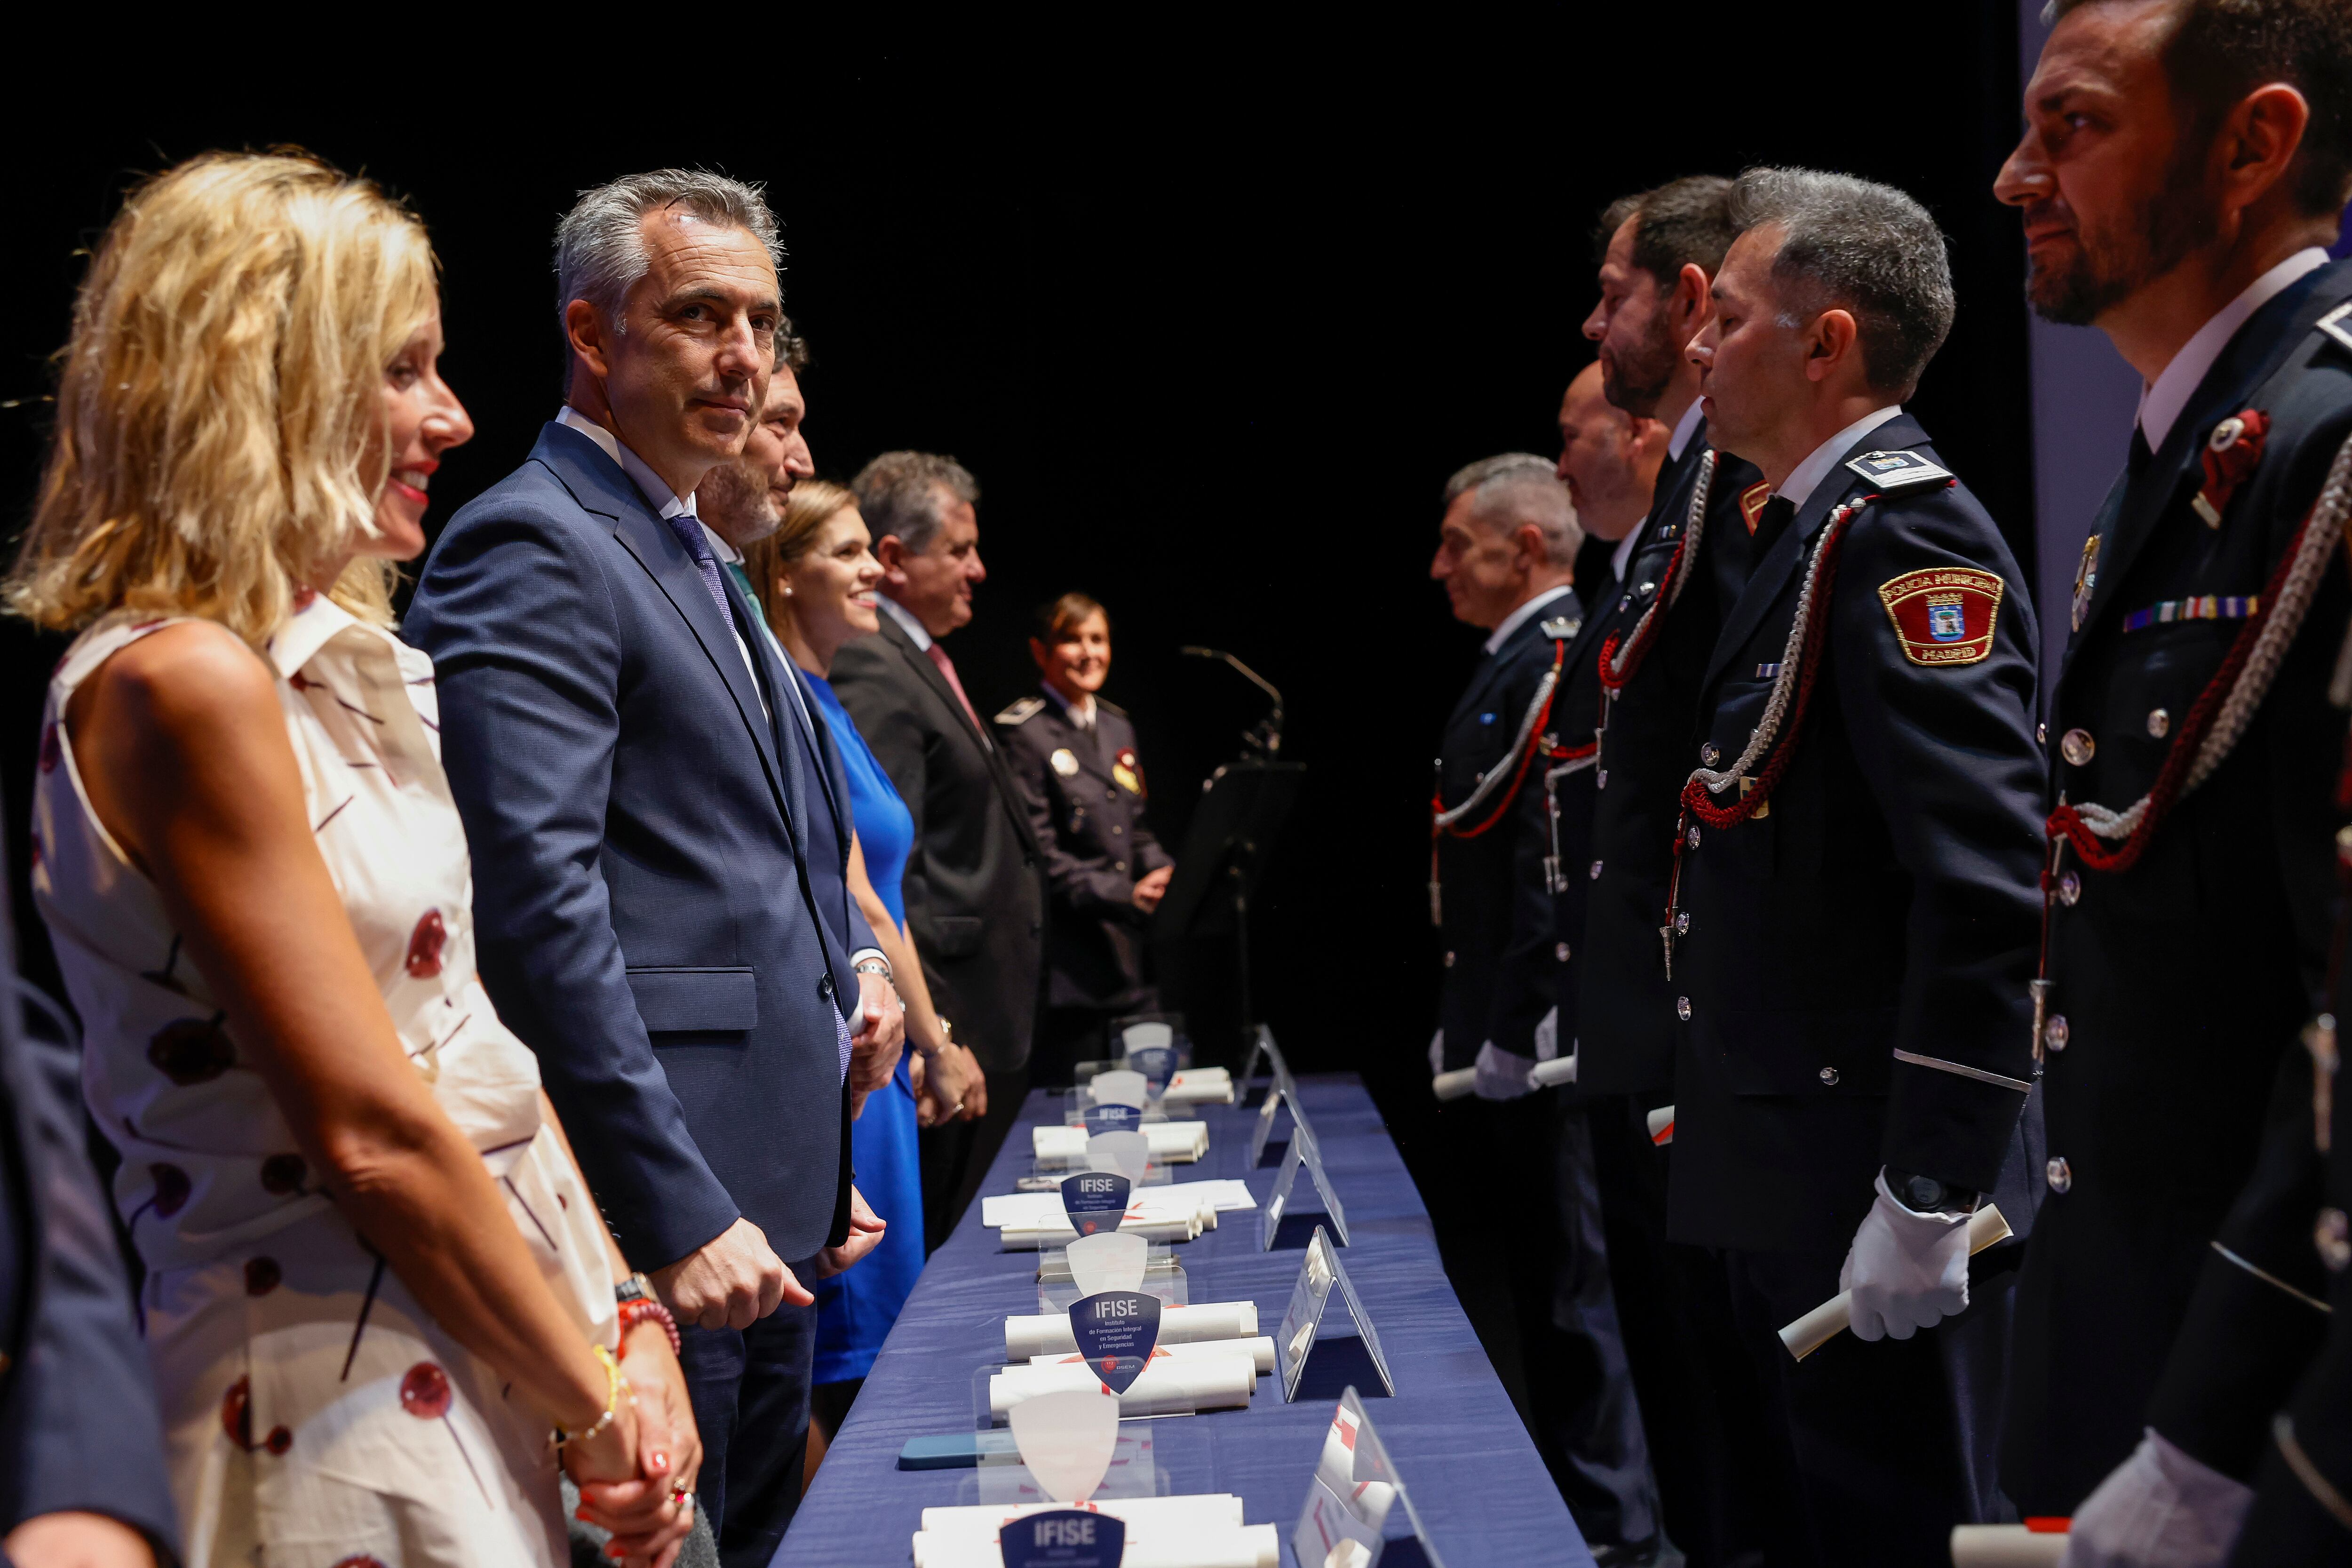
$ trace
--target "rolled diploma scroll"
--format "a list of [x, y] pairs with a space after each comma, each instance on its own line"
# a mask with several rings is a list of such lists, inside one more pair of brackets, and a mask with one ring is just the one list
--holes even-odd
[[1528, 1073], [1528, 1081], [1532, 1087], [1538, 1089], [1576, 1083], [1578, 1076], [1578, 1056], [1572, 1053], [1539, 1062]]
[[[1269, 1524], [1206, 1531], [1182, 1536], [1160, 1535], [1128, 1539], [1120, 1561], [1122, 1568], [1281, 1568], [1279, 1531]], [[936, 1536], [921, 1531], [913, 1537], [913, 1568], [1003, 1568], [1003, 1560], [996, 1536]]]
[[1664, 1146], [1672, 1142], [1675, 1120], [1675, 1107], [1670, 1104], [1647, 1112], [1645, 1126], [1649, 1136], [1654, 1144]]
[[[1158, 1346], [1155, 1353], [1163, 1353], [1173, 1359], [1195, 1359], [1205, 1356], [1230, 1355], [1248, 1355], [1253, 1358], [1258, 1373], [1262, 1376], [1272, 1372], [1276, 1364], [1273, 1338], [1262, 1335], [1243, 1339], [1164, 1343]], [[1029, 1364], [1055, 1364], [1066, 1360], [1063, 1352], [1031, 1357]], [[1075, 1349], [1066, 1355], [1076, 1355]]]
[[[1196, 1162], [1207, 1150], [1208, 1137], [1206, 1123], [1198, 1121], [1145, 1123], [1141, 1128], [1151, 1160], [1162, 1163]], [[1086, 1127], [1038, 1125], [1033, 1129], [1033, 1150], [1037, 1162], [1049, 1165], [1083, 1163], [1087, 1156], [1087, 1132]]]
[[[1184, 1342], [1254, 1339], [1259, 1334], [1259, 1318], [1255, 1300], [1164, 1306], [1157, 1342], [1163, 1348]], [[1066, 1310], [1058, 1313], [1009, 1316], [1005, 1321], [1005, 1361], [1023, 1363], [1038, 1355], [1074, 1353], [1077, 1347]]]
[[2063, 1531], [2037, 1531], [2021, 1525], [1956, 1525], [1949, 1540], [1954, 1568], [2055, 1568], [2063, 1560], [2068, 1537]]
[[[1170, 1215], [1124, 1216], [1118, 1230], [1123, 1234], [1139, 1235], [1149, 1242], [1182, 1243], [1196, 1239], [1202, 1228], [1197, 1217], [1188, 1213], [1180, 1216]], [[1076, 1230], [1066, 1223], [1034, 1226], [1005, 1226], [999, 1230], [1001, 1251], [1041, 1250], [1054, 1246], [1066, 1246], [1078, 1237]]]
[[[1852, 1298], [1849, 1291], [1843, 1292], [1779, 1331], [1780, 1340], [1795, 1360], [1801, 1361], [1836, 1335], [1851, 1328]], [[1969, 1250], [1971, 1257], [2011, 1236], [2011, 1228], [1996, 1205], [1989, 1203], [1975, 1211], [1968, 1222]]]
[[1444, 1101], [1465, 1098], [1474, 1092], [1477, 1069], [1474, 1067], [1440, 1073], [1433, 1079], [1433, 1090], [1436, 1099]]
[[[1083, 1505], [1087, 1510], [1119, 1519], [1128, 1526], [1129, 1540], [1177, 1531], [1240, 1529], [1244, 1523], [1244, 1503], [1237, 1494], [1221, 1493], [1163, 1497], [1097, 1498]], [[920, 1530], [938, 1538], [976, 1536], [992, 1542], [1004, 1524], [1030, 1513], [1073, 1506], [1050, 1500], [1034, 1503], [923, 1508]]]
[[1181, 1070], [1173, 1076], [1162, 1096], [1162, 1104], [1234, 1103], [1235, 1096], [1228, 1069], [1219, 1067]]
[[[1121, 1418], [1192, 1413], [1202, 1410], [1249, 1406], [1258, 1375], [1254, 1358], [1244, 1352], [1231, 1355], [1195, 1360], [1155, 1356], [1119, 1399]], [[1009, 1367], [989, 1378], [992, 1415], [1000, 1419], [1024, 1399], [1045, 1394], [1066, 1391], [1091, 1392], [1104, 1387], [1095, 1372], [1083, 1362]]]

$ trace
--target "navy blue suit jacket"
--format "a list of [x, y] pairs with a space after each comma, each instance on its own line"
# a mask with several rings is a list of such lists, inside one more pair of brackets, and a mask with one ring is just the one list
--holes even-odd
[[[845, 1103], [835, 1031], [855, 985], [842, 941], [815, 912], [838, 885], [832, 849], [805, 843], [810, 783], [799, 746], [779, 746], [780, 691], [769, 684], [768, 707], [691, 557], [622, 469], [583, 433], [551, 423], [523, 467], [458, 511], [429, 556], [405, 631], [436, 661], [446, 769], [474, 856], [478, 967], [503, 1020], [539, 1054], [546, 1086], [619, 1244], [634, 1266], [652, 1269], [678, 1260], [745, 1216], [788, 1261], [814, 1255], [836, 1232], [846, 1205]], [[755, 628], [743, 626], [770, 683], [779, 673]]]

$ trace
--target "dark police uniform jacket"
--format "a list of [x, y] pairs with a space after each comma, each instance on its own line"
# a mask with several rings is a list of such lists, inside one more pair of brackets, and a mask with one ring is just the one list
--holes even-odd
[[[2172, 805], [2127, 869], [2096, 870], [2070, 845], [2056, 857], [2050, 909], [2044, 1066], [2052, 1193], [2021, 1277], [2003, 1462], [2004, 1487], [2027, 1513], [2067, 1513], [2131, 1450], [2147, 1423], [2217, 1469], [2250, 1475], [2288, 1380], [2315, 1346], [2325, 1318], [2302, 1299], [2326, 1293], [2311, 1241], [2312, 1166], [2272, 1173], [2270, 1200], [2230, 1216], [2231, 1203], [2250, 1176], [2280, 1067], [2318, 1004], [2335, 889], [2333, 794], [2344, 727], [2325, 696], [2348, 602], [2339, 564], [2329, 561], [2302, 627], [2251, 725], [2211, 776]], [[2352, 423], [2352, 344], [2317, 325], [2352, 294], [2352, 264], [2336, 264], [2294, 283], [2241, 327], [2152, 456], [2136, 460], [2112, 489], [2095, 531], [2095, 554], [2049, 720], [2053, 799], [2123, 808], [2149, 790], [2196, 709], [2286, 555]], [[2259, 457], [2212, 526], [2197, 510], [2214, 431], [2248, 408], [2268, 416]]]
[[1577, 1041], [1580, 1089], [1591, 1093], [1650, 1094], [1672, 1087], [1675, 1033], [1660, 933], [1680, 791], [1690, 771], [1700, 683], [1723, 621], [1746, 576], [1751, 518], [1761, 500], [1761, 476], [1742, 459], [1718, 452], [1709, 483], [1697, 557], [1681, 594], [1659, 622], [1605, 714], [1600, 661], [1612, 637], [1623, 650], [1647, 608], [1667, 587], [1709, 449], [1706, 425], [1696, 425], [1679, 458], [1663, 468], [1622, 580], [1596, 605], [1575, 650], [1558, 729], [1570, 749], [1598, 743], [1593, 763], [1558, 781], [1562, 838], [1556, 919], [1571, 956], [1559, 973], [1561, 1049]]
[[[1756, 774], [1786, 757], [1759, 813], [1734, 826], [1685, 825], [1670, 984], [1679, 1043], [1669, 1229], [1675, 1241], [1838, 1258], [1874, 1200], [1873, 1177], [1882, 1163], [1976, 1192], [1995, 1193], [2031, 1088], [2030, 993], [2039, 915], [2041, 760], [2034, 738], [2036, 627], [2020, 572], [1994, 522], [1967, 489], [1947, 479], [1918, 423], [1899, 414], [1848, 450], [1782, 528], [1767, 509], [1750, 577], [1725, 624], [1701, 689], [1705, 724], [1688, 763], [1729, 771], [1763, 720], [1808, 572], [1835, 506], [1874, 494], [1845, 528], [1811, 641], [1819, 661], [1800, 726], [1792, 704]], [[1728, 786], [1708, 804], [1728, 808], [1741, 798]]]
[[1484, 1042], [1532, 1059], [1536, 1027], [1553, 1007], [1560, 952], [1545, 868], [1549, 836], [1543, 779], [1547, 732], [1557, 732], [1559, 685], [1554, 677], [1550, 714], [1522, 746], [1515, 745], [1548, 675], [1565, 670], [1565, 655], [1584, 618], [1574, 591], [1565, 588], [1523, 620], [1491, 654], [1484, 654], [1441, 733], [1436, 798], [1442, 810], [1462, 806], [1498, 768], [1508, 773], [1485, 799], [1437, 837], [1435, 908], [1443, 948], [1440, 1019], [1447, 1070], [1472, 1066]]
[[1141, 947], [1148, 918], [1132, 902], [1133, 887], [1143, 876], [1172, 862], [1145, 820], [1146, 786], [1131, 721], [1124, 710], [1097, 698], [1093, 729], [1079, 728], [1062, 703], [1048, 697], [1028, 697], [995, 714], [994, 723], [1012, 781], [1040, 847], [1049, 895], [1046, 1005], [1120, 1008], [1140, 1005], [1145, 994]]

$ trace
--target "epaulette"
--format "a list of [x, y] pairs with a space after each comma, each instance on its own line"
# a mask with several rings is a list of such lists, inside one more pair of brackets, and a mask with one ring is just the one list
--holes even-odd
[[1581, 616], [1563, 616], [1544, 620], [1539, 624], [1538, 632], [1547, 639], [1566, 640], [1573, 638], [1581, 628]]
[[1129, 717], [1126, 710], [1097, 696], [1096, 704], [1100, 710], [1124, 719]]
[[1045, 699], [1036, 696], [1030, 696], [1019, 700], [996, 714], [993, 721], [997, 724], [1017, 728], [1045, 708]]
[[2352, 350], [2352, 301], [2338, 306], [2321, 318], [2316, 324], [2317, 329], [2344, 349]]
[[1843, 466], [1876, 487], [1881, 493], [1893, 493], [1930, 485], [1940, 485], [1950, 482], [1954, 477], [1950, 472], [1909, 451], [1868, 451], [1849, 461]]

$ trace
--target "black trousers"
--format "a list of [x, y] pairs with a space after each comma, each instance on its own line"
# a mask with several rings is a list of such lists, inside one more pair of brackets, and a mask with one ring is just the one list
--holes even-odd
[[1611, 1278], [1668, 1534], [1693, 1568], [1750, 1568], [1761, 1560], [1772, 1513], [1795, 1510], [1794, 1495], [1776, 1487], [1756, 1457], [1769, 1451], [1766, 1408], [1757, 1373], [1733, 1317], [1724, 1259], [1719, 1253], [1667, 1240], [1666, 1203], [1671, 1148], [1654, 1145], [1647, 1131], [1647, 1112], [1673, 1098], [1664, 1094], [1601, 1097], [1587, 1101]]
[[[704, 1451], [697, 1498], [717, 1537], [722, 1568], [767, 1568], [797, 1509], [802, 1493], [817, 1320], [817, 1308], [786, 1305], [745, 1330], [681, 1327], [682, 1366]], [[814, 1257], [789, 1265], [803, 1286], [814, 1284], [817, 1260]]]
[[988, 1169], [1003, 1142], [1024, 1101], [1031, 1079], [1025, 1068], [1010, 1073], [985, 1072], [988, 1109], [978, 1121], [955, 1121], [921, 1131], [919, 1136], [927, 1255], [942, 1245], [967, 1207], [978, 1196]]
[[1661, 1520], [1645, 1435], [1629, 1372], [1603, 1235], [1591, 1138], [1584, 1111], [1553, 1089], [1511, 1100], [1465, 1102], [1498, 1191], [1526, 1194], [1532, 1202], [1496, 1238], [1503, 1248], [1537, 1446], [1588, 1542], [1597, 1545], [1642, 1543], [1658, 1532]]
[[1995, 1481], [2001, 1394], [2015, 1276], [2007, 1269], [1971, 1279], [1969, 1310], [1906, 1340], [1867, 1343], [1843, 1333], [1797, 1363], [1776, 1337], [1778, 1329], [1837, 1293], [1840, 1260], [1733, 1250], [1725, 1255], [1733, 1313], [1760, 1379], [1770, 1416], [1772, 1480], [1802, 1503], [1801, 1518], [1780, 1517], [1781, 1533], [1767, 1544], [1767, 1562], [1778, 1568], [1948, 1568], [1950, 1530], [1958, 1523], [2014, 1521]]

